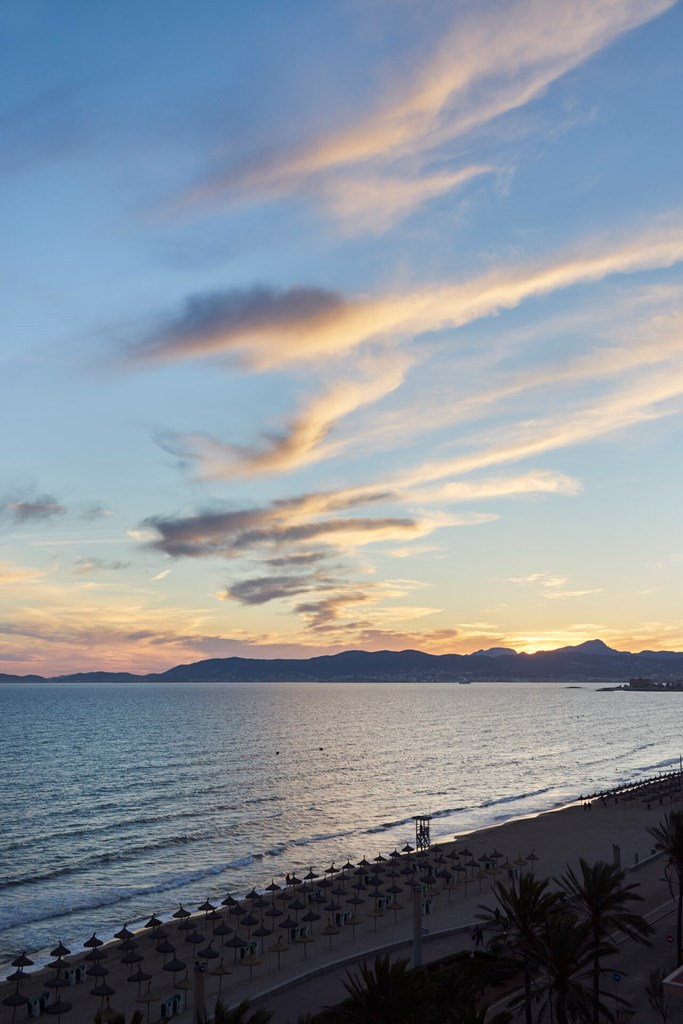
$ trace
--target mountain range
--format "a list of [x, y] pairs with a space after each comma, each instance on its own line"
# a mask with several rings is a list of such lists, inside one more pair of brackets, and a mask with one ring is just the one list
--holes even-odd
[[301, 659], [248, 659], [235, 657], [210, 659], [174, 667], [164, 672], [141, 675], [100, 671], [48, 677], [33, 675], [20, 676], [0, 674], [0, 682], [143, 682], [165, 681], [190, 682], [213, 681], [237, 682], [264, 681], [272, 682], [293, 681], [340, 682], [355, 681], [434, 681], [457, 682], [496, 681], [601, 681], [620, 682], [632, 677], [645, 677], [657, 680], [683, 679], [683, 653], [670, 651], [644, 651], [636, 653], [618, 651], [595, 639], [578, 645], [530, 654], [519, 653], [509, 648], [494, 648], [467, 655], [452, 654], [434, 655], [414, 650], [369, 652], [352, 650], [333, 655]]

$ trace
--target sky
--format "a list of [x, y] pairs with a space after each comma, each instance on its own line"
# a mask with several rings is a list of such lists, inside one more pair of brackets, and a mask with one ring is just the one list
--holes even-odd
[[683, 650], [682, 422], [683, 380], [682, 8], [669, 0], [283, 0], [92, 4], [87, 0], [5, 0], [0, 7], [1, 404], [4, 442], [0, 473], [0, 672], [51, 674], [93, 670], [151, 672], [211, 657], [305, 657], [351, 649], [466, 653], [499, 645], [530, 652], [600, 639], [619, 650]]

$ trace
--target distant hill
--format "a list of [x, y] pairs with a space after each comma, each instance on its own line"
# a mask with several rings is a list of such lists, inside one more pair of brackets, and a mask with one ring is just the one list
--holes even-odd
[[597, 639], [575, 646], [530, 654], [518, 653], [508, 648], [496, 648], [467, 655], [432, 655], [414, 650], [369, 652], [352, 650], [333, 655], [302, 659], [268, 659], [218, 658], [174, 667], [165, 672], [140, 675], [99, 671], [53, 677], [0, 675], [0, 682], [85, 682], [206, 681], [247, 682], [316, 681], [320, 682], [375, 681], [438, 681], [461, 682], [492, 681], [623, 681], [632, 677], [645, 677], [657, 680], [683, 679], [683, 653], [645, 651], [639, 654], [616, 651]]

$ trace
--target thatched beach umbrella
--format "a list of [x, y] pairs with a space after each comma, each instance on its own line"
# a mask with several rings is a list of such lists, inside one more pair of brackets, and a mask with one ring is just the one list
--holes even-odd
[[237, 963], [237, 954], [239, 949], [246, 948], [248, 947], [248, 942], [236, 933], [232, 937], [225, 942], [225, 948], [234, 948], [234, 963]]
[[314, 932], [312, 927], [314, 922], [319, 921], [321, 916], [311, 909], [302, 917], [302, 921], [311, 926], [311, 934]]
[[304, 959], [307, 960], [307, 945], [314, 941], [313, 936], [306, 934], [300, 934], [294, 939], [294, 943], [303, 945], [304, 949]]
[[354, 912], [348, 922], [352, 928], [352, 941], [355, 941], [355, 929], [361, 920], [356, 913], [357, 908], [366, 901], [359, 896], [355, 895], [348, 899], [347, 903], [351, 904], [354, 908]]
[[68, 1013], [72, 1008], [72, 1004], [60, 998], [56, 1002], [50, 1003], [45, 1007], [45, 1012], [49, 1014], [57, 1017], [57, 1024], [60, 1024], [61, 1018], [62, 1015]]
[[272, 930], [268, 928], [265, 925], [261, 924], [253, 932], [254, 937], [261, 940], [261, 953], [264, 954], [264, 938], [272, 934]]
[[253, 972], [253, 968], [262, 964], [262, 961], [259, 957], [252, 953], [244, 957], [240, 962], [241, 966], [249, 968], [249, 980], [252, 981]]
[[141, 988], [141, 984], [146, 981], [151, 981], [152, 975], [144, 971], [139, 966], [132, 974], [127, 977], [127, 981], [131, 983], [138, 983], [138, 995], [140, 995]]
[[185, 908], [182, 904], [179, 904], [178, 910], [173, 913], [172, 918], [178, 921], [183, 921], [191, 916], [191, 912]]
[[290, 902], [288, 909], [291, 913], [293, 911], [298, 922], [298, 913], [301, 911], [306, 909], [306, 905], [297, 895], [296, 899]]
[[18, 1007], [28, 1004], [29, 1000], [26, 996], [20, 993], [17, 987], [13, 993], [3, 999], [3, 1005], [7, 1006], [12, 1008], [12, 1022], [15, 1021], [16, 1012]]
[[268, 951], [277, 953], [278, 959], [278, 970], [281, 970], [281, 953], [289, 951], [290, 948], [283, 938], [278, 938], [277, 942], [268, 947]]
[[132, 965], [137, 964], [142, 962], [144, 958], [141, 954], [138, 953], [133, 950], [129, 950], [121, 959], [121, 963], [132, 967]]
[[154, 1002], [160, 1001], [161, 997], [159, 994], [152, 992], [151, 987], [148, 985], [147, 991], [137, 998], [135, 1002], [146, 1004], [147, 1006], [147, 1020], [149, 1024], [151, 1004]]
[[223, 977], [232, 973], [232, 971], [224, 962], [221, 957], [219, 964], [209, 972], [211, 975], [219, 977], [219, 999], [222, 992], [222, 985]]
[[90, 994], [100, 999], [100, 1006], [98, 1012], [101, 1015], [104, 1005], [104, 1000], [115, 994], [115, 990], [107, 982], [102, 982], [90, 990]]
[[11, 960], [11, 965], [23, 971], [25, 967], [31, 966], [35, 963], [31, 959], [27, 957], [24, 950], [20, 955], [12, 961]]
[[251, 936], [251, 929], [256, 926], [260, 923], [259, 919], [253, 913], [248, 913], [247, 915], [242, 917], [240, 925], [247, 928], [247, 938], [249, 939]]
[[119, 932], [114, 933], [114, 937], [123, 941], [134, 938], [134, 933], [128, 929], [127, 924], [124, 924], [123, 928]]
[[176, 975], [181, 971], [186, 969], [186, 963], [175, 957], [164, 965], [163, 969], [173, 974], [173, 986], [176, 987]]
[[209, 945], [202, 949], [203, 950], [198, 951], [197, 955], [208, 961], [219, 957], [219, 952], [215, 949], [210, 942]]
[[195, 930], [192, 934], [186, 937], [186, 942], [191, 944], [194, 948], [205, 941], [205, 936], [201, 935]]
[[165, 937], [155, 948], [156, 952], [163, 956], [163, 963], [166, 963], [167, 956], [171, 955], [175, 953], [175, 946]]
[[157, 938], [158, 929], [162, 926], [162, 922], [155, 913], [152, 916], [143, 927], [151, 930], [151, 934], [153, 938]]
[[177, 983], [175, 987], [180, 989], [184, 992], [183, 1003], [183, 1009], [187, 1009], [187, 992], [194, 989], [194, 981], [190, 979], [187, 972], [184, 977]]
[[221, 920], [221, 922], [213, 928], [213, 935], [221, 938], [221, 944], [223, 948], [225, 944], [225, 937], [233, 932], [233, 930], [226, 922]]
[[206, 917], [211, 911], [215, 910], [215, 906], [207, 899], [204, 903], [197, 908], [200, 912], [204, 912]]
[[321, 934], [329, 938], [329, 949], [332, 950], [332, 936], [339, 934], [340, 928], [328, 923], [328, 924], [323, 930], [322, 928]]
[[100, 1019], [104, 1024], [108, 1024], [120, 1018], [120, 1013], [110, 1006], [109, 999], [107, 996], [106, 1005], [100, 1014]]

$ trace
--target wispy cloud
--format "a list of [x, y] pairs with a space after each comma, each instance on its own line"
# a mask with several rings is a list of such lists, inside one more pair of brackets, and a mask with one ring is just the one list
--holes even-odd
[[347, 353], [368, 342], [389, 338], [405, 338], [449, 328], [456, 328], [516, 307], [527, 300], [579, 285], [603, 280], [609, 276], [671, 266], [683, 259], [683, 213], [672, 210], [666, 217], [615, 242], [612, 237], [586, 239], [574, 249], [539, 264], [509, 266], [469, 280], [379, 296], [347, 296], [321, 289], [299, 287], [281, 290], [261, 286], [246, 290], [233, 290], [188, 298], [184, 310], [127, 352], [131, 365], [163, 363], [230, 354], [241, 356], [255, 369], [287, 365], [297, 361]]
[[17, 524], [46, 521], [54, 517], [65, 515], [68, 510], [56, 497], [48, 494], [44, 494], [31, 498], [8, 498], [0, 507], [0, 511], [11, 518]]
[[526, 473], [512, 477], [503, 477], [472, 481], [452, 481], [433, 488], [417, 489], [410, 492], [412, 500], [419, 503], [447, 502], [452, 503], [543, 494], [577, 495], [583, 490], [580, 482], [561, 473], [544, 470], [531, 470]]
[[376, 402], [398, 388], [404, 381], [406, 372], [414, 360], [399, 352], [375, 355], [361, 360], [355, 378], [336, 381], [308, 403], [281, 433], [268, 435], [260, 446], [249, 447], [225, 443], [202, 435], [166, 435], [160, 438], [163, 447], [184, 460], [196, 461], [200, 477], [209, 478], [247, 476], [288, 471], [317, 461], [334, 453], [335, 445], [325, 444], [336, 423], [362, 407]]
[[390, 516], [313, 519], [303, 519], [296, 515], [291, 516], [275, 506], [267, 509], [221, 513], [212, 512], [176, 519], [152, 518], [145, 524], [157, 530], [158, 536], [151, 546], [174, 557], [233, 557], [255, 549], [288, 546], [326, 545], [336, 549], [353, 549], [374, 543], [424, 537], [440, 526], [452, 524], [455, 520], [436, 515], [420, 519]]
[[327, 181], [322, 189], [328, 209], [338, 222], [340, 233], [346, 235], [365, 233], [380, 234], [386, 231], [428, 201], [460, 188], [478, 178], [493, 172], [493, 166], [476, 164], [451, 173], [425, 174], [415, 177], [398, 177], [394, 175], [366, 175], [334, 177]]
[[544, 599], [555, 600], [562, 600], [582, 597], [604, 592], [601, 588], [566, 589], [567, 577], [555, 575], [548, 572], [536, 572], [523, 577], [510, 577], [505, 582], [539, 588]]
[[97, 557], [91, 557], [87, 558], [77, 559], [75, 572], [78, 574], [87, 574], [99, 572], [119, 571], [128, 568], [131, 563], [119, 560], [107, 561]]
[[[416, 157], [430, 155], [538, 98], [554, 82], [624, 34], [667, 10], [675, 0], [579, 0], [564, 8], [537, 0], [514, 0], [508, 3], [491, 3], [455, 8], [452, 22], [415, 71], [397, 74], [394, 86], [387, 89], [370, 112], [340, 128], [302, 144], [269, 152], [261, 151], [254, 158], [209, 175], [177, 201], [176, 209], [253, 197], [264, 198], [295, 194], [315, 195], [328, 182], [354, 169], [393, 170], [408, 158], [413, 162], [414, 185], [405, 186], [393, 205], [393, 217], [422, 203], [436, 187], [433, 173], [426, 172], [424, 181], [420, 180], [423, 169]], [[370, 197], [356, 194], [356, 211], [364, 205], [374, 228]], [[392, 200], [380, 204], [386, 213], [392, 207]]]
[[38, 569], [16, 566], [6, 562], [0, 562], [0, 585], [9, 585], [17, 583], [33, 582], [44, 577], [47, 572]]
[[164, 569], [166, 570], [162, 570], [153, 576], [151, 578], [151, 582], [160, 581], [166, 578], [170, 574], [172, 570], [168, 569]]

